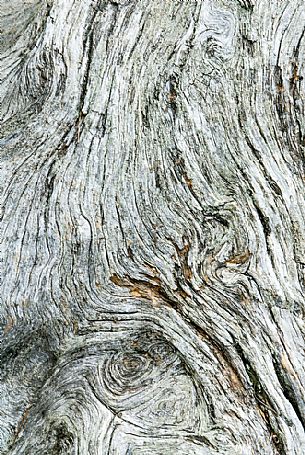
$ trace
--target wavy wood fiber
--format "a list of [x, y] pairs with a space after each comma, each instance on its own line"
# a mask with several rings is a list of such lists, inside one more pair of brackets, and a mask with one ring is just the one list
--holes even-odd
[[4, 455], [222, 455], [301, 455], [305, 454], [304, 271], [305, 264], [304, 147], [304, 98], [305, 14], [304, 0], [103, 0], [0, 0], [0, 120], [0, 190], [1, 194], [0, 255], [1, 317], [0, 453]]

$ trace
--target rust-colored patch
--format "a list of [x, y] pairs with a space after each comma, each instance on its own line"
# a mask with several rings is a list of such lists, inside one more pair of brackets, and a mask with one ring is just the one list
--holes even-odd
[[191, 269], [187, 263], [186, 263], [182, 265], [182, 270], [184, 275], [186, 279], [186, 280], [190, 281], [193, 276], [192, 270]]
[[24, 426], [28, 417], [30, 409], [31, 409], [32, 405], [29, 405], [25, 410], [15, 430], [15, 438], [17, 437]]
[[186, 175], [184, 177], [187, 185], [190, 189], [194, 186], [193, 185], [192, 179], [191, 179]]
[[168, 95], [168, 99], [169, 103], [175, 103], [175, 102], [177, 98], [177, 94], [176, 90], [172, 89], [169, 93]]
[[241, 302], [246, 305], [250, 305], [251, 304], [251, 300], [250, 297], [244, 294], [242, 294], [241, 297]]
[[185, 291], [182, 289], [178, 289], [180, 290], [176, 290], [175, 293], [178, 294], [179, 294], [179, 296], [185, 299], [185, 298], [190, 297], [191, 297], [191, 294], [189, 294]]
[[130, 294], [134, 297], [138, 298], [143, 296], [143, 293], [141, 292], [137, 288], [133, 288], [130, 290]]
[[231, 264], [243, 264], [247, 262], [251, 256], [252, 255], [250, 251], [248, 250], [245, 251], [245, 252], [232, 257], [225, 261], [226, 263]]
[[228, 367], [229, 371], [229, 378], [231, 386], [234, 391], [236, 391], [241, 392], [239, 391], [244, 391], [244, 388], [242, 383], [239, 378], [235, 372], [232, 368]]
[[293, 65], [293, 75], [291, 79], [291, 82], [294, 83], [298, 81], [304, 80], [303, 79], [303, 77], [298, 74], [298, 64], [296, 63], [291, 64]]
[[131, 288], [130, 293], [133, 297], [143, 298], [151, 301], [153, 306], [158, 307], [160, 307], [162, 300], [163, 300], [161, 295], [160, 297], [160, 287], [158, 286], [150, 285], [149, 283], [146, 285], [138, 285]]
[[182, 249], [180, 249], [176, 246], [177, 253], [179, 257], [183, 257], [184, 259], [185, 255], [186, 257], [190, 249], [190, 246], [187, 242]]
[[6, 325], [4, 328], [4, 335], [5, 335], [11, 330], [14, 325], [14, 321], [12, 317], [9, 317]]
[[186, 280], [190, 280], [193, 276], [192, 270], [188, 264], [188, 255], [190, 248], [190, 244], [186, 242], [181, 250], [176, 244], [175, 246], [177, 254], [181, 260], [181, 268]]
[[128, 286], [128, 282], [125, 280], [124, 280], [116, 274], [114, 274], [110, 276], [110, 281], [116, 285], [121, 286]]
[[137, 298], [143, 298], [151, 301], [154, 306], [159, 307], [162, 301], [164, 302], [166, 299], [162, 294], [161, 280], [156, 277], [150, 277], [148, 278], [157, 284], [153, 284], [150, 282], [142, 280], [136, 280], [129, 277], [125, 279], [120, 278], [118, 275], [114, 274], [109, 278], [113, 283], [119, 286], [128, 288], [131, 296]]

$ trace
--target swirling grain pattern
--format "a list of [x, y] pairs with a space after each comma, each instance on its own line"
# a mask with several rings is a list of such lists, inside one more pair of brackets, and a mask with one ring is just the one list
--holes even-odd
[[304, 161], [305, 131], [304, 119], [305, 11], [303, 0], [52, 0], [0, 0], [0, 337], [0, 453], [8, 455], [175, 455], [301, 455], [305, 454], [304, 287], [305, 248]]

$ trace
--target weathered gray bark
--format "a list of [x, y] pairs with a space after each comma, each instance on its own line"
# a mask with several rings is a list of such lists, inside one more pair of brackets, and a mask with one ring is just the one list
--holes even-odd
[[98, 454], [244, 454], [305, 454], [304, 357], [304, 227], [304, 101], [305, 15], [304, 0], [120, 0], [116, 1], [78, 0], [0, 0], [1, 227], [1, 366], [0, 453], [13, 455]]

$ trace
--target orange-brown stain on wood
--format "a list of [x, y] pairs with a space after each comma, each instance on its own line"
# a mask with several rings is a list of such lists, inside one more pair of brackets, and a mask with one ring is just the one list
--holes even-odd
[[160, 307], [162, 301], [162, 297], [160, 297], [160, 290], [158, 286], [150, 285], [152, 286], [140, 286], [142, 287], [136, 286], [131, 288], [130, 293], [133, 297], [135, 297], [147, 299], [151, 301], [153, 306], [156, 307]]
[[175, 102], [177, 98], [177, 93], [173, 88], [168, 95], [168, 102], [171, 103], [175, 103]]
[[116, 274], [112, 274], [110, 277], [110, 281], [114, 284], [122, 287], [127, 286], [128, 288], [129, 284], [128, 281], [123, 279]]
[[186, 280], [190, 281], [193, 276], [192, 270], [191, 269], [188, 264], [183, 264], [182, 269], [184, 275], [186, 279]]
[[193, 276], [193, 274], [191, 268], [188, 263], [188, 255], [190, 248], [190, 247], [189, 243], [185, 243], [185, 244], [182, 249], [178, 248], [175, 244], [177, 254], [181, 260], [181, 268], [183, 273], [185, 277], [189, 282]]
[[137, 280], [130, 278], [123, 279], [114, 273], [109, 279], [116, 285], [122, 287], [128, 288], [131, 296], [137, 298], [143, 298], [151, 301], [154, 307], [160, 307], [161, 303], [164, 299], [161, 294], [162, 290], [160, 285], [162, 281], [156, 277], [150, 277], [150, 280], [154, 281], [157, 284], [153, 284], [147, 281]]
[[15, 430], [15, 439], [19, 434], [20, 432], [23, 428], [25, 424], [29, 414], [30, 408], [31, 410], [32, 405], [29, 405], [25, 410]]
[[4, 335], [5, 335], [11, 330], [14, 325], [14, 321], [12, 317], [9, 317], [6, 325], [4, 328]]
[[246, 250], [246, 251], [242, 253], [232, 257], [225, 261], [227, 265], [228, 264], [245, 264], [250, 258], [252, 254], [251, 253], [249, 250]]
[[191, 190], [193, 186], [193, 184], [192, 179], [191, 179], [186, 175], [184, 177], [187, 185]]

